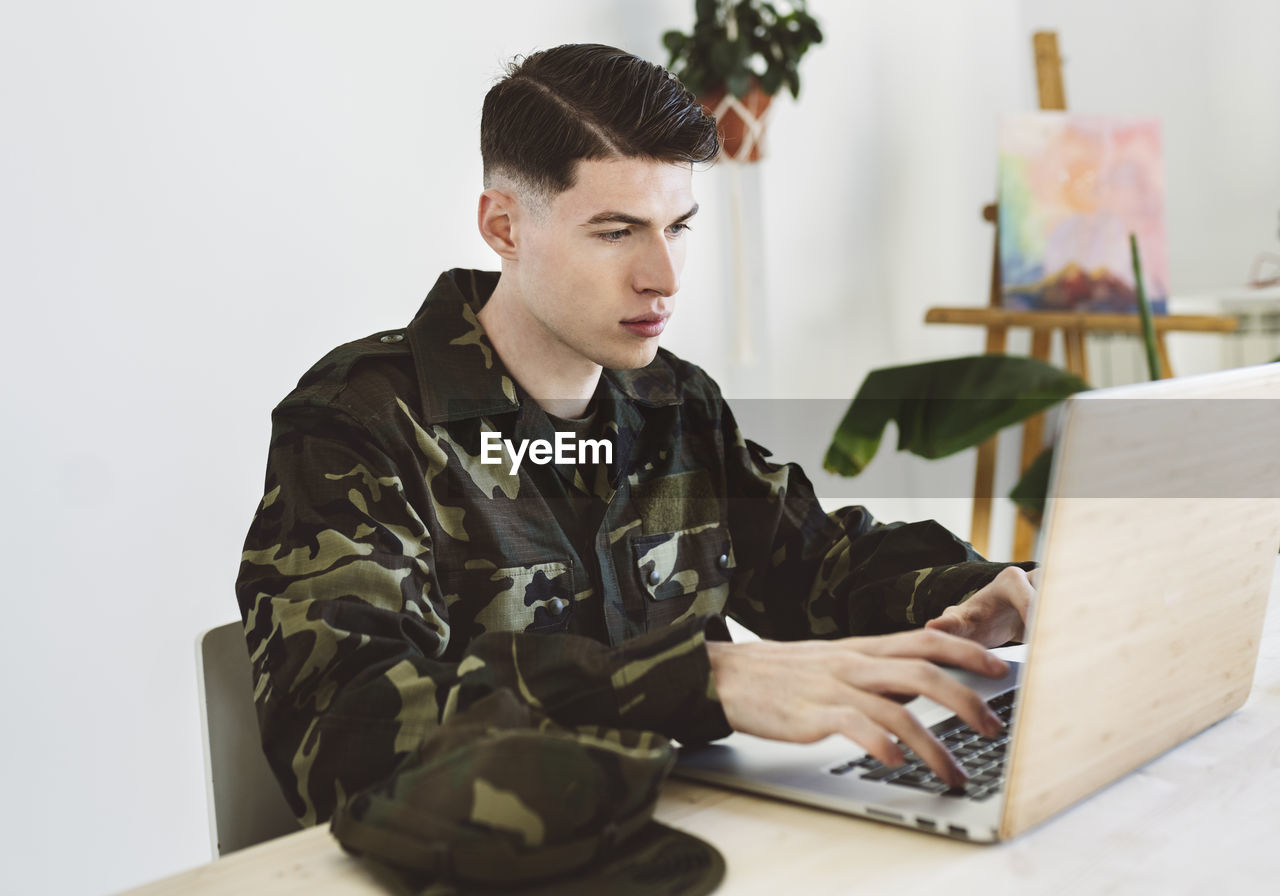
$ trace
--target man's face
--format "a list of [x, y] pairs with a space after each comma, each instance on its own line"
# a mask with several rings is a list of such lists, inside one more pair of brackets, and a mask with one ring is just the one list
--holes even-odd
[[691, 193], [691, 166], [632, 158], [578, 161], [574, 186], [550, 199], [544, 208], [524, 217], [518, 235], [518, 263], [514, 270], [529, 338], [544, 352], [547, 363], [575, 367], [589, 363], [612, 369], [628, 369], [646, 366], [656, 355], [658, 338], [672, 312], [685, 257], [687, 222], [698, 209]]

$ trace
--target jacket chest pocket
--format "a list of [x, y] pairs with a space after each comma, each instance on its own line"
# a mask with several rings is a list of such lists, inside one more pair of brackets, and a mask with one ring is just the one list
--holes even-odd
[[673, 532], [636, 536], [631, 539], [633, 571], [645, 596], [647, 624], [650, 629], [675, 622], [688, 615], [721, 614], [728, 598], [731, 578], [736, 562], [728, 530], [716, 523]]
[[464, 643], [485, 632], [551, 632], [565, 629], [573, 612], [574, 587], [572, 562], [556, 561], [499, 568], [485, 561], [470, 561], [465, 569], [452, 571], [441, 576], [453, 637]]

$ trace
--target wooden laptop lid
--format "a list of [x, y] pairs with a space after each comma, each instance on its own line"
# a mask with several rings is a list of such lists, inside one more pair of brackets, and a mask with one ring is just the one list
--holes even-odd
[[1251, 686], [1266, 603], [1280, 543], [1280, 363], [1208, 375], [1084, 393], [1068, 402], [1059, 440], [1043, 536], [1041, 592], [1030, 621], [1029, 658], [1017, 711], [1000, 837], [1013, 837], [1213, 724], [1243, 704]]

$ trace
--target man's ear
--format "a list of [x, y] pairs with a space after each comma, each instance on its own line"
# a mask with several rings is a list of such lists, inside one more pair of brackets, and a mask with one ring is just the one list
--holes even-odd
[[515, 219], [519, 213], [518, 201], [512, 193], [494, 188], [483, 190], [479, 199], [477, 218], [479, 232], [487, 244], [504, 260], [516, 260], [518, 255], [515, 229]]

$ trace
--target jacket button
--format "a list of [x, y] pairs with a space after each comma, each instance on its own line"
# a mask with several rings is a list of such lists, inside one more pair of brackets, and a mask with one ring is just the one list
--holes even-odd
[[729, 565], [729, 558], [727, 553], [722, 553], [717, 560], [717, 564], [720, 569], [727, 569]]
[[650, 586], [657, 586], [661, 581], [661, 575], [656, 569], [651, 571], [647, 578], [647, 581]]
[[380, 342], [387, 344], [396, 344], [401, 342], [405, 339], [403, 334], [389, 334], [381, 337]]
[[553, 616], [560, 616], [568, 606], [568, 602], [565, 599], [557, 597], [552, 599], [546, 604], [546, 608], [549, 614]]

